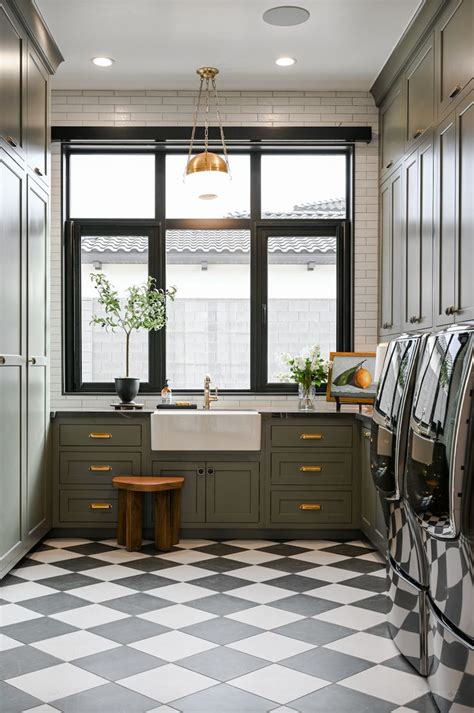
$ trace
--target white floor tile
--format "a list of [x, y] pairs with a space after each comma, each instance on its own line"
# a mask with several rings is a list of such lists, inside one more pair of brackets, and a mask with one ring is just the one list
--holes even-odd
[[295, 713], [295, 709], [291, 709], [285, 706], [278, 706], [280, 707], [274, 709], [269, 713]]
[[248, 580], [255, 582], [264, 582], [276, 578], [284, 576], [285, 573], [280, 570], [272, 569], [268, 567], [264, 567], [257, 565], [253, 565], [223, 573], [231, 576]]
[[119, 647], [120, 644], [94, 634], [90, 632], [81, 630], [30, 644], [35, 648], [68, 662], [82, 657]]
[[311, 644], [270, 632], [266, 632], [227, 645], [227, 647], [273, 662], [276, 662], [299, 654], [314, 648]]
[[[208, 688], [217, 684], [218, 682], [201, 674], [170, 664], [154, 669], [120, 680], [120, 684], [145, 696], [166, 703]], [[161, 706], [158, 711], [164, 710]]]
[[365, 561], [374, 562], [383, 565], [385, 565], [385, 560], [381, 553], [377, 552], [373, 551], [375, 552], [370, 552], [366, 554], [359, 556], [358, 559]]
[[147, 590], [146, 594], [155, 596], [178, 603], [183, 603], [199, 599], [216, 594], [216, 591], [197, 586], [184, 582], [179, 582], [166, 586], [162, 586], [151, 590]]
[[191, 549], [201, 547], [203, 547], [214, 544], [214, 541], [205, 539], [183, 539], [175, 546], [185, 549]]
[[32, 560], [47, 564], [79, 558], [83, 555], [78, 554], [78, 553], [58, 548], [50, 550], [46, 550], [30, 553], [27, 558]]
[[146, 558], [148, 556], [140, 552], [128, 552], [124, 549], [115, 549], [113, 550], [90, 555], [91, 558], [112, 564], [121, 564]]
[[307, 594], [334, 602], [344, 604], [350, 604], [374, 596], [373, 592], [354, 587], [346, 586], [336, 583], [317, 588], [304, 593]]
[[[125, 549], [125, 545], [120, 545], [118, 544], [116, 539], [108, 539], [100, 541], [99, 540], [99, 544], [101, 544], [119, 549]], [[143, 540], [141, 544], [145, 544], [146, 540]]]
[[61, 576], [66, 574], [70, 574], [70, 571], [50, 564], [41, 564], [36, 566], [32, 566], [20, 567], [11, 571], [11, 574], [17, 577], [30, 581], [39, 581], [43, 579], [57, 576]]
[[359, 632], [325, 645], [326, 648], [367, 660], [374, 663], [380, 663], [400, 654], [392, 639], [388, 639], [364, 632]]
[[41, 618], [42, 615], [19, 605], [11, 603], [13, 604], [6, 604], [0, 608], [0, 624], [2, 627], [21, 622]]
[[[144, 573], [142, 571], [133, 569], [119, 564], [108, 564], [110, 565], [98, 566], [97, 568], [85, 570], [84, 574], [103, 581], [110, 581], [132, 576], [137, 576]], [[100, 562], [97, 563], [100, 565]]]
[[258, 627], [262, 629], [270, 630], [299, 620], [304, 618], [303, 616], [292, 612], [289, 612], [268, 606], [259, 606], [227, 615], [227, 618]]
[[[170, 662], [173, 662], [183, 658], [218, 647], [215, 644], [179, 631], [173, 631], [163, 634], [130, 644], [131, 647]], [[163, 702], [167, 702], [163, 698], [159, 698]]]
[[52, 547], [63, 549], [63, 548], [79, 546], [80, 545], [87, 544], [93, 541], [88, 539], [82, 538], [52, 538], [44, 541], [43, 544]]
[[378, 612], [375, 612], [353, 606], [347, 605], [317, 615], [312, 618], [343, 626], [361, 631], [372, 627], [386, 621], [386, 615]]
[[0, 652], [6, 651], [23, 645], [22, 642], [19, 642], [12, 638], [0, 633]]
[[160, 555], [159, 558], [165, 560], [178, 563], [183, 565], [196, 563], [214, 558], [215, 556], [192, 549], [182, 549], [182, 550]]
[[322, 565], [322, 566], [302, 571], [298, 575], [332, 583], [338, 583], [358, 576], [358, 573], [341, 569], [334, 567]]
[[373, 549], [373, 545], [368, 541], [364, 540], [351, 540], [353, 541], [348, 541], [346, 544], [364, 548], [369, 549]]
[[93, 604], [88, 606], [82, 607], [72, 610], [55, 614], [50, 617], [54, 618], [81, 629], [85, 629], [126, 618], [130, 615], [97, 604]]
[[275, 544], [275, 541], [261, 540], [238, 540], [233, 540], [225, 541], [224, 545], [225, 544], [250, 550], [254, 549], [258, 549], [270, 546]]
[[36, 582], [25, 581], [20, 583], [3, 587], [0, 591], [0, 598], [12, 603], [16, 603], [35, 598], [57, 593], [57, 590], [40, 584]]
[[293, 559], [321, 565], [331, 565], [349, 559], [347, 556], [320, 550], [311, 550], [311, 551], [298, 554], [293, 556]]
[[27, 710], [22, 712], [23, 713], [57, 713], [58, 709], [48, 705], [49, 704], [45, 704], [45, 705], [38, 706]]
[[106, 684], [107, 680], [67, 663], [64, 663], [27, 674], [8, 679], [7, 683], [47, 703], [71, 695]]
[[398, 705], [402, 705], [426, 694], [429, 690], [426, 680], [417, 674], [413, 674], [382, 666], [376, 666], [340, 681], [340, 685], [355, 690], [389, 701]]
[[100, 583], [73, 589], [73, 595], [94, 603], [98, 603], [108, 601], [113, 599], [130, 595], [133, 591], [128, 588], [112, 582], [105, 581]]
[[237, 597], [261, 604], [264, 604], [286, 598], [294, 594], [295, 592], [277, 587], [262, 583], [255, 583], [250, 585], [231, 590], [231, 595]]
[[323, 540], [292, 540], [285, 542], [285, 544], [314, 550], [318, 550], [340, 544], [339, 542]]
[[230, 682], [230, 685], [237, 687], [259, 696], [281, 703], [287, 703], [317, 690], [329, 684], [328, 681], [275, 664], [243, 676]]
[[145, 613], [139, 615], [140, 618], [157, 623], [172, 629], [180, 629], [188, 626], [215, 618], [217, 615], [189, 607], [182, 604], [174, 605]]
[[192, 565], [185, 564], [174, 567], [170, 567], [169, 569], [161, 569], [157, 574], [161, 577], [172, 579], [170, 580], [185, 582], [204, 577], [210, 576], [211, 573], [207, 570]]
[[176, 708], [171, 708], [171, 707], [167, 705], [162, 705], [147, 712], [150, 713], [179, 713]]
[[381, 568], [381, 569], [371, 573], [371, 576], [380, 577], [378, 578], [386, 579], [387, 575], [386, 570], [385, 568]]
[[230, 559], [250, 565], [257, 565], [279, 559], [281, 559], [281, 556], [261, 551], [257, 549], [249, 549], [249, 550], [223, 556], [227, 559]]

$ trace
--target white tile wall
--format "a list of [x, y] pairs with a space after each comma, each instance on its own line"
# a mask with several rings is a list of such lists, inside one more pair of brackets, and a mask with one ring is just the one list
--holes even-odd
[[[361, 144], [356, 145], [355, 168], [354, 325], [356, 350], [375, 349], [377, 338], [378, 204], [378, 113], [369, 92], [319, 91], [294, 92], [290, 91], [224, 91], [219, 94], [224, 125], [265, 126], [308, 126], [329, 125], [372, 126], [373, 140], [369, 145]], [[131, 126], [190, 125], [196, 93], [192, 91], [57, 90], [52, 92], [51, 107], [52, 124], [58, 126]], [[62, 287], [61, 262], [61, 174], [59, 145], [52, 145], [51, 277], [51, 409], [98, 409], [107, 407], [111, 400], [110, 396], [66, 396], [62, 394], [62, 358], [61, 345], [62, 323], [61, 291]], [[238, 399], [227, 397], [219, 402], [220, 406], [242, 405], [277, 406], [288, 401], [294, 404], [295, 399], [277, 396], [243, 396]], [[145, 400], [146, 406], [153, 407], [157, 397]]]

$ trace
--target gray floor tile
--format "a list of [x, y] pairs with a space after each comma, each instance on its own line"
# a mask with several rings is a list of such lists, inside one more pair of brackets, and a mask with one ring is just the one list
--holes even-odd
[[373, 666], [373, 663], [345, 654], [321, 647], [294, 656], [280, 661], [280, 665], [286, 666], [295, 670], [329, 681], [334, 682], [339, 681]]
[[301, 592], [307, 591], [315, 588], [312, 578], [304, 577], [293, 573], [270, 580], [269, 584], [292, 591]]
[[386, 582], [385, 578], [377, 577], [367, 574], [365, 575], [361, 575], [341, 582], [341, 585], [356, 587], [377, 593], [384, 593], [386, 590]]
[[30, 708], [41, 705], [41, 701], [6, 683], [0, 681], [0, 710], [4, 713], [21, 713]]
[[430, 693], [425, 695], [411, 702], [406, 704], [406, 707], [418, 713], [439, 713], [438, 708], [435, 703]]
[[56, 594], [52, 594], [27, 600], [21, 602], [21, 606], [42, 614], [47, 616], [88, 605], [90, 603], [83, 599], [64, 592], [59, 592]]
[[223, 557], [216, 557], [212, 559], [200, 561], [198, 564], [200, 569], [205, 569], [215, 573], [220, 573], [229, 572], [233, 570], [240, 569], [244, 566], [243, 563], [236, 561], [238, 560], [226, 559]]
[[373, 596], [352, 604], [354, 606], [376, 612], [383, 613], [387, 613], [388, 609], [388, 600], [385, 594], [377, 594]]
[[[247, 586], [250, 582], [245, 579], [226, 574], [216, 573], [205, 577], [200, 578], [192, 581], [192, 584], [219, 592], [226, 592], [241, 587]], [[245, 567], [245, 564], [240, 566]]]
[[133, 590], [140, 591], [145, 591], [162, 586], [169, 586], [172, 580], [150, 573], [144, 573], [139, 575], [134, 575], [117, 580], [117, 584], [121, 586], [128, 587]]
[[[280, 600], [271, 603], [272, 607], [299, 614], [309, 617], [325, 612], [338, 607], [340, 604], [332, 602], [312, 596], [310, 596], [303, 594], [296, 594], [296, 595]], [[311, 581], [308, 577], [308, 581]], [[273, 580], [271, 582], [273, 585]]]
[[142, 592], [134, 592], [128, 596], [120, 597], [106, 602], [102, 602], [102, 605], [118, 611], [133, 615], [141, 614], [172, 605], [174, 603]]
[[355, 557], [368, 554], [370, 552], [375, 550], [375, 547], [367, 548], [351, 544], [341, 543], [341, 544], [330, 546], [326, 548], [323, 548], [323, 551], [331, 553], [338, 554], [349, 557]]
[[111, 546], [103, 544], [99, 542], [91, 542], [89, 543], [85, 543], [80, 545], [76, 545], [68, 548], [67, 547], [68, 551], [75, 552], [82, 555], [86, 556], [95, 554], [99, 554], [107, 552], [111, 552], [115, 550], [115, 548]]
[[127, 646], [122, 647], [102, 652], [74, 660], [74, 665], [107, 679], [113, 681], [140, 673], [144, 671], [156, 668], [166, 663], [160, 659]]
[[284, 557], [287, 557], [302, 553], [303, 552], [310, 551], [309, 548], [305, 548], [297, 546], [286, 544], [281, 543], [277, 543], [260, 549], [261, 552], [266, 552], [272, 554], [280, 555]]
[[368, 574], [379, 571], [381, 569], [385, 566], [375, 562], [372, 562], [358, 558], [352, 558], [348, 560], [343, 560], [337, 563], [337, 568], [346, 570], [351, 571], [362, 574]]
[[67, 591], [75, 588], [87, 586], [98, 583], [100, 580], [95, 579], [91, 576], [80, 573], [70, 573], [72, 574], [62, 575], [41, 580], [41, 584], [58, 590], [59, 591]]
[[133, 570], [139, 570], [145, 572], [157, 572], [164, 569], [169, 569], [178, 566], [180, 564], [166, 560], [162, 560], [157, 557], [146, 557], [148, 558], [135, 560], [126, 563], [126, 566], [131, 568]]
[[345, 711], [350, 711], [350, 713], [390, 713], [397, 707], [392, 703], [385, 702], [378, 698], [371, 696], [334, 684], [323, 688], [299, 699], [291, 701], [289, 705], [300, 713], [342, 713]]
[[[219, 593], [221, 594], [212, 595], [198, 600], [194, 602], [188, 602], [187, 605], [195, 608], [222, 616], [244, 610], [255, 606], [255, 603], [226, 594]], [[195, 584], [196, 580], [192, 582]]]
[[399, 655], [383, 662], [383, 665], [397, 670], [409, 673], [415, 673], [415, 669], [411, 665], [403, 656]]
[[220, 684], [198, 693], [177, 700], [170, 703], [170, 705], [183, 713], [266, 713], [277, 707], [276, 703], [233, 687], [227, 684]]
[[316, 645], [321, 645], [335, 641], [351, 634], [355, 633], [352, 629], [326, 622], [313, 619], [303, 619], [296, 622], [274, 629], [272, 632], [285, 636]]
[[135, 617], [112, 622], [89, 629], [90, 632], [122, 644], [128, 644], [161, 634], [170, 630], [167, 627]]
[[389, 639], [391, 636], [387, 625], [384, 621], [383, 623], [375, 625], [375, 626], [365, 630], [366, 632], [374, 635]]
[[158, 703], [152, 699], [141, 695], [126, 688], [113, 683], [110, 683], [105, 685], [55, 701], [51, 704], [56, 708], [65, 713], [140, 713], [158, 707]]
[[15, 576], [11, 574], [7, 574], [1, 581], [1, 587], [4, 587], [11, 586], [25, 582], [25, 580], [19, 577]]
[[198, 623], [185, 628], [181, 629], [182, 632], [222, 645], [232, 643], [261, 633], [261, 629], [239, 622], [224, 617], [220, 617], [207, 621]]
[[220, 557], [227, 555], [234, 554], [240, 552], [245, 551], [244, 548], [234, 546], [221, 543], [215, 543], [210, 545], [206, 545], [202, 547], [197, 548], [196, 547], [194, 551], [210, 554]]
[[[29, 646], [23, 646], [10, 650], [0, 652], [0, 679], [5, 680], [62, 663], [62, 661], [51, 655]], [[0, 710], [3, 710], [1, 706], [0, 704]]]
[[179, 665], [214, 679], [225, 682], [251, 672], [267, 666], [268, 662], [245, 653], [224, 647], [218, 649], [214, 649], [179, 660]]
[[50, 638], [77, 631], [76, 627], [70, 625], [57, 620], [44, 617], [41, 618], [9, 625], [1, 629], [1, 633], [6, 635], [23, 643], [28, 644], [45, 639]]
[[73, 572], [85, 572], [94, 569], [98, 567], [103, 566], [104, 562], [100, 560], [90, 557], [84, 556], [78, 558], [63, 560], [59, 563], [55, 563], [63, 569]]
[[272, 569], [276, 569], [283, 572], [296, 573], [304, 571], [315, 567], [315, 563], [300, 561], [302, 560], [296, 560], [289, 557], [284, 557], [277, 560], [273, 560], [269, 562], [261, 563], [259, 566], [267, 567]]

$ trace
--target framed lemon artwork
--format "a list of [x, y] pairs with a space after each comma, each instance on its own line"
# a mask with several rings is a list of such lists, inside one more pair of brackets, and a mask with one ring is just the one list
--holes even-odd
[[331, 352], [326, 394], [326, 400], [341, 403], [347, 403], [370, 404], [374, 402], [377, 388], [374, 378], [376, 352]]

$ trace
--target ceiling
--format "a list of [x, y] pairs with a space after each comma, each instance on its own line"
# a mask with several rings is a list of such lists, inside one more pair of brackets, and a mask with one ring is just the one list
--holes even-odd
[[[220, 68], [219, 90], [368, 90], [418, 8], [421, 0], [295, 0], [312, 13], [309, 21], [302, 25], [290, 27], [271, 26], [263, 22], [262, 15], [268, 8], [289, 2], [274, 0], [35, 0], [65, 58], [53, 80], [53, 89], [195, 89], [198, 82], [194, 69], [209, 64]], [[89, 59], [97, 55], [114, 57], [115, 63], [108, 69], [95, 67]], [[297, 64], [289, 68], [276, 67], [274, 60], [281, 55], [296, 57]]]

